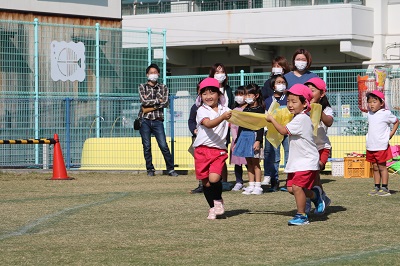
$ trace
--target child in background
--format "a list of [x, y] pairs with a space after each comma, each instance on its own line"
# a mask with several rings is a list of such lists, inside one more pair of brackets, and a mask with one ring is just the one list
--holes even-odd
[[228, 156], [226, 142], [226, 138], [229, 126], [227, 121], [231, 116], [231, 112], [229, 108], [224, 106], [225, 98], [219, 89], [219, 82], [213, 78], [205, 78], [200, 84], [200, 91], [196, 101], [198, 108], [196, 117], [197, 125], [197, 136], [193, 144], [194, 149], [196, 178], [202, 181], [203, 187], [203, 192], [210, 207], [208, 216], [207, 218], [212, 220], [217, 218], [217, 215], [225, 214], [222, 196], [222, 189], [221, 176], [225, 162]]
[[[264, 192], [261, 186], [261, 174], [260, 161], [263, 157], [263, 150], [262, 145], [264, 136], [263, 135], [264, 129], [262, 128], [256, 131], [240, 127], [239, 127], [237, 140], [233, 155], [246, 158], [249, 181], [249, 185], [242, 194], [249, 195], [260, 195]], [[249, 84], [245, 90], [245, 101], [247, 105], [242, 112], [265, 113], [264, 103], [262, 99], [261, 91], [258, 85], [254, 84]]]
[[[321, 188], [326, 207], [330, 206], [331, 200], [326, 195], [321, 183], [320, 176], [320, 171], [323, 171], [330, 155], [331, 150], [332, 146], [327, 134], [328, 127], [332, 126], [334, 120], [333, 111], [326, 95], [327, 88], [326, 83], [322, 79], [318, 77], [313, 77], [304, 84], [309, 87], [313, 95], [313, 100], [310, 102], [319, 103], [322, 107], [322, 111], [320, 121], [318, 127], [317, 134], [314, 138], [319, 154], [319, 165], [320, 169], [317, 173], [314, 185], [318, 186]], [[309, 213], [311, 208], [311, 203], [310, 199], [307, 199], [306, 209], [306, 213]]]
[[[390, 196], [391, 194], [388, 188], [388, 178], [389, 180], [388, 171], [386, 165], [386, 161], [393, 158], [389, 144], [389, 141], [395, 133], [399, 125], [399, 122], [396, 116], [392, 114], [390, 110], [385, 109], [385, 98], [383, 93], [375, 89], [372, 93], [367, 93], [367, 99], [369, 112], [368, 113], [368, 130], [366, 142], [366, 161], [371, 162], [373, 167], [375, 188], [368, 194], [372, 196], [376, 195], [381, 196]], [[392, 130], [390, 128], [390, 124], [394, 124]]]
[[[242, 165], [247, 165], [246, 158], [233, 155], [233, 152], [235, 147], [235, 143], [237, 139], [238, 131], [239, 127], [235, 124], [231, 124], [230, 127], [231, 134], [232, 138], [231, 149], [230, 164], [234, 164], [234, 171], [236, 179], [236, 183], [234, 187], [233, 186], [232, 191], [240, 191], [243, 187], [243, 170]], [[241, 111], [246, 107], [246, 103], [244, 99], [245, 89], [243, 86], [239, 86], [236, 90], [234, 94], [235, 94], [235, 102], [236, 104], [234, 110]]]
[[[264, 179], [261, 185], [271, 185], [269, 192], [274, 192], [278, 191], [279, 187], [279, 172], [280, 160], [281, 156], [280, 151], [281, 144], [276, 148], [265, 138], [264, 155]], [[270, 83], [271, 81], [271, 87], [274, 91], [272, 96], [265, 99], [265, 109], [268, 110], [272, 103], [276, 101], [281, 105], [279, 106], [286, 108], [287, 102], [286, 94], [284, 94], [285, 89], [286, 91], [287, 83], [285, 77], [281, 74], [271, 76]], [[282, 145], [284, 149], [285, 166], [288, 158], [289, 147], [287, 135], [285, 135], [282, 141]]]
[[317, 213], [323, 213], [325, 208], [325, 204], [322, 197], [322, 193], [319, 187], [313, 187], [316, 174], [319, 169], [319, 157], [317, 148], [313, 138], [313, 127], [311, 119], [307, 113], [310, 109], [310, 102], [312, 98], [312, 94], [309, 88], [302, 84], [295, 84], [287, 93], [287, 108], [294, 116], [292, 120], [285, 126], [281, 125], [269, 114], [266, 115], [266, 120], [272, 123], [279, 133], [283, 135], [289, 134], [289, 146], [290, 150], [287, 164], [284, 171], [288, 173], [287, 182], [287, 186], [288, 192], [294, 195], [297, 207], [297, 213], [292, 219], [288, 221], [288, 225], [302, 225], [309, 224], [308, 216], [305, 212], [306, 198], [310, 198], [315, 204]]

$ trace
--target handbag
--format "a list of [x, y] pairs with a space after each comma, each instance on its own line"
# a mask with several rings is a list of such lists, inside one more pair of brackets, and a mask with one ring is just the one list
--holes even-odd
[[141, 124], [142, 122], [140, 117], [137, 117], [134, 121], [134, 130], [140, 130], [141, 126]]

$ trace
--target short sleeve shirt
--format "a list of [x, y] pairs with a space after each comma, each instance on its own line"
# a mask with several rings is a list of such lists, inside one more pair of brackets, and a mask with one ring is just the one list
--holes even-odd
[[[327, 135], [328, 128], [321, 120], [318, 126], [317, 135], [314, 139], [318, 150], [326, 149], [330, 149], [331, 148], [331, 144], [329, 139]], [[323, 111], [325, 115], [330, 116], [333, 118], [334, 116], [333, 110], [331, 107], [327, 106]]]
[[394, 124], [397, 120], [396, 116], [392, 114], [390, 110], [381, 109], [374, 113], [370, 111], [368, 113], [368, 123], [369, 123], [367, 136], [366, 137], [366, 146], [367, 150], [371, 151], [375, 151], [386, 150], [389, 144], [390, 133], [391, 129], [390, 128], [390, 124]]
[[196, 117], [197, 127], [198, 131], [197, 136], [193, 144], [193, 147], [197, 147], [202, 145], [222, 149], [227, 149], [226, 144], [226, 138], [229, 126], [226, 120], [222, 121], [220, 124], [213, 128], [208, 128], [202, 125], [202, 121], [206, 118], [212, 120], [220, 116], [225, 112], [231, 110], [227, 107], [223, 106], [220, 103], [218, 106], [218, 112], [214, 111], [212, 108], [205, 104], [203, 104], [198, 108]]
[[295, 116], [286, 126], [289, 136], [289, 144], [290, 150], [287, 163], [285, 169], [285, 173], [292, 173], [300, 171], [319, 170], [319, 155], [316, 144], [314, 143], [313, 132], [313, 127], [311, 119], [308, 115], [304, 113], [300, 113]]

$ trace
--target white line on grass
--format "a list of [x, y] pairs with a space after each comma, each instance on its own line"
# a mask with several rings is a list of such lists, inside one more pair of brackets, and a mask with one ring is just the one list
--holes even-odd
[[380, 249], [365, 251], [363, 251], [355, 253], [342, 255], [333, 257], [323, 258], [316, 260], [306, 261], [299, 263], [293, 264], [293, 266], [297, 266], [308, 265], [306, 266], [315, 265], [319, 265], [332, 262], [343, 263], [347, 261], [352, 261], [356, 259], [363, 259], [376, 255], [382, 255], [382, 253], [398, 253], [400, 250], [400, 246], [394, 246], [392, 247], [388, 247]]
[[16, 236], [20, 236], [25, 234], [31, 230], [35, 227], [40, 225], [51, 219], [61, 215], [63, 215], [76, 210], [93, 206], [104, 204], [124, 197], [128, 195], [128, 193], [112, 193], [112, 196], [104, 200], [90, 203], [87, 204], [79, 205], [64, 209], [60, 211], [50, 214], [47, 215], [37, 219], [15, 231], [1, 235], [0, 236], [0, 240], [2, 240]]

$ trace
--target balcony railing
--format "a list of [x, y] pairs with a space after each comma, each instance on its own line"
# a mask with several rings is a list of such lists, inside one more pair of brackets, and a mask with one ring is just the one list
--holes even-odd
[[178, 0], [122, 0], [122, 15], [135, 15], [150, 14], [171, 13], [194, 12], [212, 11], [231, 10], [246, 9], [267, 8], [298, 6], [324, 5], [335, 4], [352, 4], [365, 5], [365, 0], [190, 0], [186, 1]]

